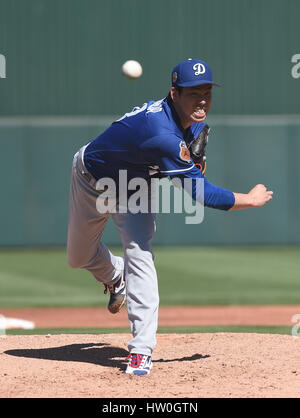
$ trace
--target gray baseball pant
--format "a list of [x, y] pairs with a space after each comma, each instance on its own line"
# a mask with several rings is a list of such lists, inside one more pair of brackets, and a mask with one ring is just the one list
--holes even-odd
[[[81, 268], [90, 271], [98, 282], [106, 284], [115, 282], [125, 267], [126, 294], [128, 317], [133, 337], [128, 344], [129, 352], [150, 355], [156, 344], [156, 334], [157, 328], [159, 299], [157, 277], [153, 259], [152, 242], [155, 230], [155, 213], [99, 213], [96, 207], [96, 201], [100, 193], [96, 188], [96, 180], [89, 174], [84, 165], [83, 156], [85, 147], [83, 147], [74, 156], [71, 179], [67, 251], [68, 263], [73, 268]], [[118, 230], [124, 250], [124, 258], [114, 256], [106, 246], [100, 241], [109, 216], [111, 216]]]

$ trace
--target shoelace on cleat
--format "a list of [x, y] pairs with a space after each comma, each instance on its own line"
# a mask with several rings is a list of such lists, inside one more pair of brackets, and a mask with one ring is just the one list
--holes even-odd
[[[120, 282], [119, 281], [122, 279], [119, 279], [119, 280], [113, 284], [109, 285], [110, 284], [104, 284], [103, 282], [103, 284], [105, 288], [104, 290], [104, 294], [107, 294], [107, 290], [109, 290], [110, 294], [115, 293], [116, 293], [115, 290], [116, 284]], [[122, 281], [121, 282], [122, 284]]]
[[126, 359], [126, 361], [129, 360], [131, 360], [130, 361], [129, 365], [134, 368], [138, 368], [140, 367], [144, 357], [145, 356], [141, 354], [137, 354], [133, 353], [131, 355], [130, 353]]
[[107, 294], [107, 290], [109, 290], [110, 293], [113, 293], [114, 287], [106, 284], [104, 284], [105, 289], [104, 290], [104, 294]]

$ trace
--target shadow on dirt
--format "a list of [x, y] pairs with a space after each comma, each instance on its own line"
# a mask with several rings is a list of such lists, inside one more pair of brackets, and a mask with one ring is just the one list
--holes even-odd
[[153, 360], [153, 362], [158, 362], [156, 363], [163, 362], [171, 362], [180, 361], [178, 362], [185, 361], [191, 361], [208, 358], [211, 356], [209, 355], [194, 354], [194, 355], [186, 357], [170, 359], [165, 359]]
[[[102, 343], [87, 343], [85, 344], [74, 344], [57, 347], [37, 349], [18, 349], [5, 351], [5, 354], [20, 357], [42, 359], [58, 361], [69, 361], [90, 363], [107, 367], [113, 367], [118, 368], [123, 371], [126, 367], [126, 363], [125, 359], [128, 355], [128, 351], [118, 347], [114, 347], [108, 344]], [[193, 356], [171, 359], [166, 359], [152, 360], [155, 362], [192, 361], [209, 357], [209, 355], [194, 354]]]

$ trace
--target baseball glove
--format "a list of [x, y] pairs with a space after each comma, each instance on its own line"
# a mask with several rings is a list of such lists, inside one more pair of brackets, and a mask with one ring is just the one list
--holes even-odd
[[205, 125], [198, 137], [193, 140], [189, 145], [188, 148], [190, 152], [191, 157], [195, 164], [201, 171], [204, 176], [206, 169], [206, 158], [205, 151], [208, 140], [208, 136], [210, 129], [209, 127], [206, 123]]

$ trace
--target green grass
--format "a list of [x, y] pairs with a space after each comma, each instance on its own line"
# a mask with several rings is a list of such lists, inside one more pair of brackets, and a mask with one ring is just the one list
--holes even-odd
[[215, 304], [217, 305], [250, 304], [296, 304], [300, 302], [300, 247], [244, 247], [201, 247], [166, 249], [161, 249], [157, 252], [156, 261], [160, 277], [161, 303], [172, 305], [180, 304], [201, 305]]
[[[229, 326], [192, 326], [186, 327], [182, 326], [170, 327], [159, 327], [158, 333], [168, 334], [171, 333], [210, 333], [225, 332], [248, 333], [280, 334], [284, 334], [291, 335], [291, 327], [285, 326]], [[40, 328], [31, 330], [11, 329], [6, 331], [6, 334], [11, 335], [45, 335], [49, 334], [53, 335], [58, 334], [95, 334], [126, 333], [130, 333], [130, 328], [57, 328], [53, 329], [47, 328]]]
[[[278, 304], [300, 304], [300, 247], [242, 247], [154, 247], [155, 263], [159, 279], [160, 305], [191, 305]], [[89, 272], [82, 270], [73, 270], [67, 265], [65, 249], [1, 249], [0, 254], [0, 307], [59, 306], [106, 306], [107, 296], [103, 294], [104, 287], [95, 281]], [[121, 248], [112, 249], [117, 256], [122, 254]]]

